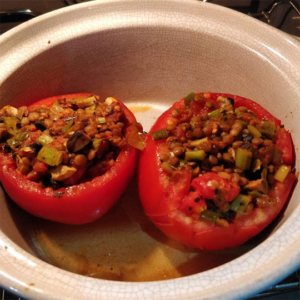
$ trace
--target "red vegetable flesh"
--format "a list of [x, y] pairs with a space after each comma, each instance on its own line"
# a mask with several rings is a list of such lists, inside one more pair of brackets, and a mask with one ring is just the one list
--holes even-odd
[[[159, 117], [147, 136], [145, 149], [141, 152], [138, 171], [139, 189], [140, 198], [145, 212], [149, 219], [169, 237], [190, 246], [202, 249], [215, 250], [236, 247], [257, 234], [275, 219], [287, 201], [297, 179], [291, 171], [287, 174], [280, 171], [280, 166], [292, 166], [284, 170], [291, 170], [294, 162], [292, 140], [289, 132], [281, 126], [281, 122], [258, 104], [248, 99], [230, 94], [204, 93], [195, 94], [191, 94], [177, 102]], [[282, 178], [282, 182], [276, 180], [273, 175], [278, 172], [276, 178]]]
[[[113, 122], [112, 118], [120, 111], [124, 114], [122, 128], [124, 139], [118, 134], [114, 140], [116, 144], [110, 144], [112, 153], [106, 152], [98, 159], [94, 156], [90, 157], [88, 152], [94, 154], [87, 147], [92, 147], [93, 138], [88, 135], [93, 133], [85, 133], [87, 126], [82, 130], [82, 134], [86, 136], [86, 148], [82, 148], [85, 144], [77, 146], [76, 153], [71, 155], [71, 161], [77, 158], [77, 166], [75, 160], [75, 173], [57, 174], [61, 176], [69, 176], [65, 179], [57, 177], [62, 182], [57, 190], [50, 186], [42, 186], [34, 176], [28, 175], [28, 170], [23, 170], [27, 176], [23, 175], [12, 154], [5, 151], [0, 152], [0, 179], [4, 188], [12, 200], [25, 210], [36, 216], [58, 222], [69, 224], [81, 224], [91, 222], [97, 219], [107, 212], [121, 196], [128, 184], [135, 170], [138, 150], [125, 141], [130, 137], [130, 129], [136, 122], [135, 117], [121, 101], [114, 99], [113, 109], [116, 105], [122, 108], [115, 109], [115, 113], [108, 112], [105, 116], [107, 122]], [[61, 132], [55, 141], [47, 144], [59, 150], [68, 151], [61, 146], [66, 144], [69, 139], [64, 137], [64, 130], [71, 130], [70, 136], [76, 130], [77, 122], [72, 127], [72, 121], [68, 126], [69, 119], [55, 121], [55, 117], [51, 129]], [[50, 107], [59, 100], [63, 103], [80, 98], [87, 99], [91, 94], [70, 94], [44, 99], [33, 104], [28, 109], [34, 107], [41, 108], [46, 106]], [[24, 148], [26, 143], [30, 144], [34, 141], [40, 147], [44, 146], [39, 144], [41, 133], [35, 126], [27, 125], [32, 131], [22, 145], [21, 150], [15, 149], [17, 151], [30, 151], [30, 147]], [[41, 161], [41, 157], [38, 161], [32, 160], [33, 170], [37, 174], [46, 173], [56, 167], [49, 165], [49, 161]], [[109, 167], [105, 167], [104, 173], [99, 169], [102, 161], [110, 163]], [[72, 166], [65, 166], [68, 172], [74, 172]], [[65, 114], [69, 110], [65, 108], [60, 114]], [[87, 178], [86, 171], [90, 165], [91, 167]], [[73, 105], [79, 105], [83, 102], [81, 100]], [[110, 160], [105, 156], [112, 156]], [[100, 134], [99, 129], [95, 134]], [[105, 146], [103, 151], [109, 148]], [[82, 110], [86, 108], [77, 107]], [[116, 132], [112, 130], [112, 135]], [[91, 177], [93, 173], [96, 177]], [[121, 138], [123, 141], [120, 145]], [[121, 148], [117, 148], [119, 144]]]

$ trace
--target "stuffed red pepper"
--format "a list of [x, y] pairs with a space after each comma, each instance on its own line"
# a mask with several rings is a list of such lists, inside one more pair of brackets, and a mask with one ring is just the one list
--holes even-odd
[[5, 190], [12, 200], [25, 210], [34, 215], [43, 218], [67, 224], [81, 224], [90, 222], [100, 217], [109, 210], [125, 190], [134, 172], [136, 164], [138, 149], [143, 147], [143, 141], [139, 134], [141, 127], [136, 121], [133, 115], [122, 102], [114, 98], [108, 98], [101, 101], [97, 95], [85, 94], [72, 94], [49, 98], [39, 101], [28, 107], [17, 108], [7, 105], [0, 110], [0, 179]]
[[139, 193], [146, 214], [166, 235], [187, 245], [201, 249], [216, 250], [234, 247], [243, 243], [264, 229], [279, 214], [287, 200], [296, 181], [296, 177], [293, 173], [293, 148], [290, 133], [281, 126], [281, 122], [258, 104], [242, 97], [226, 94], [204, 93], [191, 93], [161, 115], [146, 138], [146, 147], [141, 153], [139, 167]]

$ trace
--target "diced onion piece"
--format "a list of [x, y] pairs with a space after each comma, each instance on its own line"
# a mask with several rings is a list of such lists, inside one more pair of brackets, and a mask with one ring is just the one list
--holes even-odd
[[68, 100], [68, 104], [69, 103], [72, 105], [76, 105], [78, 107], [83, 109], [84, 108], [91, 106], [97, 102], [96, 97], [93, 95], [89, 97], [84, 97], [76, 98]]
[[54, 168], [50, 171], [51, 173], [52, 179], [56, 181], [62, 181], [70, 177], [74, 174], [76, 173], [77, 169], [73, 167], [69, 167], [65, 165], [60, 165]]
[[260, 159], [257, 158], [253, 160], [251, 168], [253, 172], [255, 172], [261, 169], [261, 167], [262, 163]]
[[191, 93], [187, 95], [184, 99], [184, 103], [186, 107], [190, 105], [191, 101], [194, 99], [195, 95], [194, 91], [193, 93], [192, 91]]
[[15, 117], [19, 116], [18, 115], [18, 109], [12, 106], [8, 105], [3, 107], [3, 111], [8, 115]]
[[217, 99], [217, 104], [218, 102], [219, 106], [223, 108], [234, 104], [234, 100], [232, 98], [222, 97], [224, 96], [219, 96]]
[[248, 182], [248, 183], [244, 188], [254, 191], [254, 190], [260, 192], [264, 194], [267, 194], [268, 192], [268, 183], [266, 179], [259, 179], [257, 180], [253, 180]]
[[37, 142], [44, 146], [45, 146], [50, 143], [54, 141], [54, 139], [49, 135], [45, 133], [44, 133], [38, 137]]
[[139, 131], [138, 125], [137, 124], [133, 124], [127, 134], [126, 138], [129, 145], [137, 149], [142, 150], [145, 148], [145, 142], [142, 136]]
[[107, 97], [109, 98], [106, 98], [105, 102], [107, 105], [111, 105], [113, 102], [117, 102], [117, 100], [112, 97]]
[[96, 120], [97, 124], [105, 124], [106, 122], [106, 118], [104, 117], [98, 117]]

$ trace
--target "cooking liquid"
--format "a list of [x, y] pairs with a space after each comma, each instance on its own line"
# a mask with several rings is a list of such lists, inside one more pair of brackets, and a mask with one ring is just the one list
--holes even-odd
[[130, 185], [120, 200], [108, 213], [98, 220], [92, 223], [84, 225], [65, 225], [33, 217], [31, 236], [39, 256], [49, 263], [68, 271], [92, 277], [112, 280], [127, 281], [148, 281], [170, 279], [199, 273], [224, 264], [240, 256], [255, 246], [256, 242], [249, 243], [231, 250], [217, 251], [203, 251], [185, 246], [168, 238], [148, 220], [144, 213], [138, 197], [136, 177]]

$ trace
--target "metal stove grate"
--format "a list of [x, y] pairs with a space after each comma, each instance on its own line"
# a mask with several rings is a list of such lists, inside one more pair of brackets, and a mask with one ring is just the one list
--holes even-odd
[[4, 289], [0, 289], [0, 297], [1, 297], [0, 299], [3, 300], [23, 300], [23, 299], [17, 296], [15, 296], [7, 292]]

